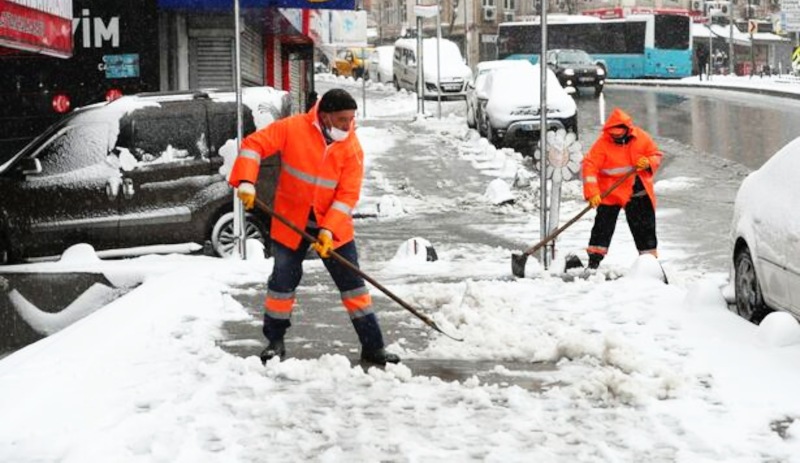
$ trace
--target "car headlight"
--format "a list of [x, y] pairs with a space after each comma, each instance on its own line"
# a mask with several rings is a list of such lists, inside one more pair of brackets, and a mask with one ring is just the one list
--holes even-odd
[[605, 71], [601, 68], [598, 67], [597, 70], [597, 75], [599, 76], [603, 76], [605, 75]]
[[569, 68], [564, 70], [564, 74], [568, 76], [572, 76], [576, 73], [575, 72], [573, 69]]

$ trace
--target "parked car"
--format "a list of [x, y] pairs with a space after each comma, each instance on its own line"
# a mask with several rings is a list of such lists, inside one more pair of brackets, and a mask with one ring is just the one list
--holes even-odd
[[466, 103], [467, 107], [466, 116], [468, 127], [473, 128], [478, 128], [478, 121], [482, 119], [481, 108], [478, 103], [481, 95], [485, 96], [484, 84], [489, 73], [494, 70], [502, 67], [517, 66], [521, 65], [526, 66], [531, 66], [530, 62], [526, 60], [496, 60], [492, 61], [485, 61], [478, 63], [472, 80], [468, 81], [466, 93]]
[[[478, 96], [482, 118], [479, 122], [479, 131], [487, 137], [491, 143], [499, 147], [505, 145], [515, 146], [538, 141], [541, 130], [540, 69], [538, 65], [499, 68], [489, 73], [484, 86], [486, 94]], [[558, 82], [553, 72], [548, 69], [547, 88], [547, 130], [564, 129], [577, 135], [577, 105], [573, 99]]]
[[[437, 47], [437, 38], [427, 38], [423, 41], [423, 71], [424, 77], [423, 96], [427, 98], [436, 98], [440, 94], [446, 98], [465, 98], [467, 82], [471, 80], [472, 76], [471, 69], [466, 65], [458, 47], [455, 43], [445, 39], [440, 39]], [[417, 78], [418, 63], [416, 39], [398, 39], [395, 43], [393, 63], [394, 84], [398, 90], [402, 88], [411, 91], [417, 92]], [[437, 49], [441, 49], [441, 59], [437, 60]], [[437, 80], [438, 73], [437, 69], [441, 69], [441, 74]]]
[[372, 51], [367, 64], [368, 78], [374, 82], [389, 83], [393, 82], [393, 60], [394, 46], [379, 46]]
[[346, 77], [360, 78], [365, 75], [365, 60], [369, 56], [373, 49], [369, 48], [352, 47], [338, 50], [335, 57], [333, 66], [331, 71], [334, 75], [338, 75]]
[[[225, 178], [236, 155], [236, 98], [233, 92], [180, 92], [126, 96], [112, 102], [93, 105], [77, 110], [51, 127], [0, 166], [0, 263], [13, 263], [32, 258], [58, 256], [70, 245], [88, 243], [98, 250], [193, 242], [201, 244], [217, 255], [229, 254], [233, 246], [233, 194]], [[243, 89], [243, 133], [247, 134], [289, 114], [289, 101], [287, 93], [264, 87]], [[266, 203], [271, 203], [280, 162], [275, 158], [262, 163], [258, 194]], [[257, 211], [247, 214], [246, 229], [248, 236], [268, 244], [269, 219]]]
[[771, 310], [785, 310], [800, 318], [800, 210], [797, 206], [800, 202], [800, 191], [796, 177], [800, 171], [800, 138], [796, 138], [776, 153], [760, 168], [749, 175], [742, 183], [736, 196], [731, 233], [732, 243], [732, 278], [735, 288], [736, 309], [742, 317], [757, 323]]
[[547, 51], [547, 64], [555, 73], [562, 86], [572, 92], [580, 93], [580, 88], [588, 87], [592, 88], [595, 96], [599, 96], [602, 92], [605, 81], [605, 69], [592, 60], [591, 56], [583, 50], [573, 49], [556, 49]]

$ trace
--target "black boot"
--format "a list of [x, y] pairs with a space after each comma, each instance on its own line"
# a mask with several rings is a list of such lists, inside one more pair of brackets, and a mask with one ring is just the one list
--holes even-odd
[[266, 364], [269, 360], [277, 356], [282, 360], [285, 356], [285, 347], [283, 339], [277, 339], [279, 340], [270, 341], [268, 346], [261, 352], [260, 357], [262, 364]]
[[380, 365], [384, 365], [387, 363], [392, 363], [396, 364], [400, 362], [400, 358], [398, 355], [388, 352], [383, 348], [375, 349], [369, 350], [371, 349], [362, 348], [361, 355], [361, 361]]
[[352, 322], [357, 334], [362, 347], [361, 356], [361, 361], [383, 365], [390, 363], [399, 363], [400, 359], [398, 355], [387, 352], [384, 348], [384, 343], [381, 330], [375, 314], [369, 314], [364, 316], [352, 319]]
[[595, 253], [589, 253], [589, 261], [587, 267], [589, 269], [597, 269], [599, 266], [604, 257], [603, 255]]

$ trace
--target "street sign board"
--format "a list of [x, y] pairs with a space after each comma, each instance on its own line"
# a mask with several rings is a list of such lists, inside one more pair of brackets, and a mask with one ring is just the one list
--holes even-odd
[[781, 21], [783, 28], [786, 32], [800, 32], [800, 0], [781, 0]]
[[73, 51], [73, 41], [72, 30], [73, 14], [72, 0], [54, 0], [46, 1], [0, 0], [0, 48], [4, 47], [63, 58], [71, 58]]

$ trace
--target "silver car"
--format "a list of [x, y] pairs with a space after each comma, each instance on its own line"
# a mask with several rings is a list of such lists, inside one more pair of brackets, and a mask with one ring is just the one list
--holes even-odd
[[[529, 145], [539, 140], [542, 124], [540, 114], [541, 105], [540, 101], [540, 65], [501, 68], [497, 69], [488, 74], [484, 86], [485, 92], [478, 97], [481, 117], [478, 121], [480, 131], [496, 146], [520, 146]], [[547, 130], [563, 129], [577, 134], [577, 104], [559, 83], [554, 73], [547, 68]]]
[[[467, 83], [466, 98], [467, 109], [466, 114], [467, 125], [471, 128], [478, 128], [478, 122], [482, 117], [478, 102], [482, 95], [485, 97], [484, 85], [488, 74], [494, 70], [505, 67], [522, 66], [532, 66], [528, 60], [510, 60], [501, 60], [485, 61], [478, 63], [473, 78]], [[485, 136], [485, 133], [480, 134]]]
[[732, 275], [735, 288], [736, 310], [743, 317], [758, 324], [770, 310], [784, 310], [800, 318], [800, 206], [800, 188], [796, 179], [800, 171], [800, 138], [797, 138], [778, 151], [760, 168], [749, 175], [742, 183], [736, 197], [732, 227]]

